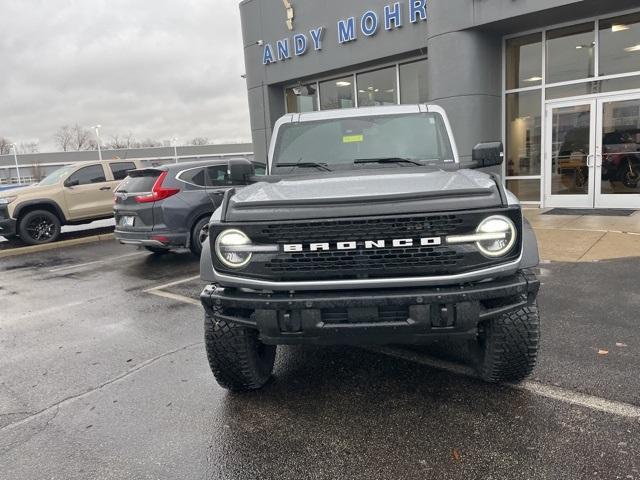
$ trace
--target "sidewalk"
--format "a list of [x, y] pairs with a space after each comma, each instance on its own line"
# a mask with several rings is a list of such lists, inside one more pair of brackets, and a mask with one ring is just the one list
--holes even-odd
[[525, 215], [535, 230], [537, 235], [541, 259], [551, 261], [574, 262], [583, 262], [632, 257], [640, 257], [640, 211], [628, 217], [584, 216], [543, 215], [548, 209], [524, 209]]

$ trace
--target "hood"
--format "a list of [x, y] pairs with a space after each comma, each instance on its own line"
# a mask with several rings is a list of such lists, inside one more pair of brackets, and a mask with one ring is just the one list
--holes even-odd
[[4, 190], [0, 190], [0, 198], [4, 198], [9, 197], [37, 192], [47, 187], [41, 187], [37, 185], [32, 185], [30, 186], [25, 186], [7, 189]]
[[426, 171], [422, 169], [405, 168], [401, 169], [394, 168], [392, 173], [387, 169], [378, 169], [364, 172], [336, 172], [304, 177], [288, 177], [272, 183], [262, 182], [245, 187], [229, 199], [225, 212], [225, 221], [247, 221], [309, 219], [450, 211], [469, 209], [492, 208], [503, 204], [503, 194], [493, 178], [484, 173], [473, 170], [443, 171]]

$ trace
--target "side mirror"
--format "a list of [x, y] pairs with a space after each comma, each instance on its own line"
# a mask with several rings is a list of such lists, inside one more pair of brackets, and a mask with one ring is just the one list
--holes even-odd
[[79, 185], [79, 180], [75, 179], [76, 180], [72, 180], [68, 178], [64, 183], [64, 186], [68, 188], [74, 187]]
[[504, 158], [504, 153], [503, 144], [500, 142], [489, 142], [487, 143], [481, 143], [475, 146], [472, 153], [472, 161], [476, 164], [476, 168], [481, 168], [502, 165]]
[[253, 163], [246, 159], [242, 158], [234, 158], [228, 160], [228, 180], [230, 185], [246, 185], [250, 183], [250, 178], [255, 175], [255, 168]]

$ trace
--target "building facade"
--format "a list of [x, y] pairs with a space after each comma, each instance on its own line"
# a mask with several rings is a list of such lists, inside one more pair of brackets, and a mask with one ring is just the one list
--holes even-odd
[[504, 182], [524, 202], [549, 207], [582, 207], [640, 208], [640, 1], [634, 0], [246, 0], [240, 3], [252, 134], [256, 158], [266, 158], [273, 124], [284, 113], [404, 103], [435, 103], [447, 109], [462, 159], [469, 158], [475, 143], [501, 139], [505, 145]]

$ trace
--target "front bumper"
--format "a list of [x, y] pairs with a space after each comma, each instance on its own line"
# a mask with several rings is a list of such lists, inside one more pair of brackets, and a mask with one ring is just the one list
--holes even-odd
[[123, 244], [140, 246], [161, 248], [182, 247], [186, 246], [187, 242], [187, 235], [183, 233], [177, 233], [158, 231], [142, 231], [120, 230], [116, 229], [114, 233], [116, 240]]
[[263, 342], [269, 344], [365, 344], [424, 343], [445, 337], [473, 337], [477, 332], [478, 323], [521, 308], [534, 302], [539, 289], [539, 282], [531, 271], [526, 270], [509, 277], [486, 282], [456, 286], [402, 289], [382, 289], [357, 291], [305, 292], [289, 293], [267, 293], [235, 289], [227, 289], [212, 285], [205, 288], [201, 295], [202, 304], [209, 315], [221, 320], [257, 329]]

